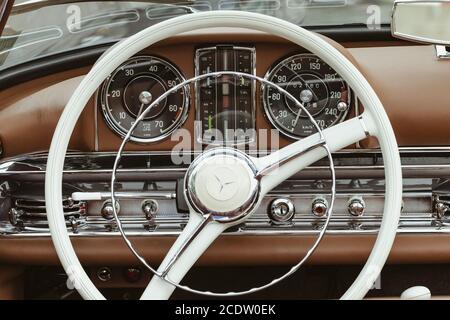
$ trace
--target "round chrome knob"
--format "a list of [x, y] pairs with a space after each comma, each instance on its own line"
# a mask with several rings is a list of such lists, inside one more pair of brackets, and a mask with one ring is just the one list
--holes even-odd
[[11, 208], [9, 212], [9, 219], [10, 223], [14, 226], [19, 226], [21, 223], [21, 217], [24, 213], [23, 210], [19, 210], [15, 208]]
[[348, 109], [348, 104], [345, 102], [342, 101], [337, 104], [337, 108], [340, 112], [347, 111]]
[[159, 206], [157, 201], [150, 199], [152, 200], [145, 200], [142, 204], [142, 210], [145, 215], [147, 219], [150, 219], [158, 212]]
[[271, 203], [269, 211], [269, 215], [273, 222], [286, 222], [290, 220], [294, 216], [295, 212], [295, 208], [291, 200], [283, 198], [278, 198], [280, 199], [276, 199]]
[[356, 216], [362, 216], [365, 210], [365, 203], [362, 198], [356, 197], [352, 198], [351, 198], [348, 203], [348, 211], [351, 215]]
[[312, 91], [311, 91], [307, 89], [306, 90], [302, 90], [300, 93], [300, 100], [304, 103], [308, 103], [312, 101], [314, 96], [313, 95]]
[[[110, 220], [114, 218], [114, 213], [112, 203], [111, 201], [105, 201], [103, 204], [101, 211], [101, 214], [104, 219]], [[117, 201], [116, 204], [116, 210], [118, 214], [120, 210], [120, 208], [119, 204]]]
[[328, 203], [326, 199], [321, 197], [317, 197], [319, 198], [314, 199], [312, 203], [312, 212], [315, 216], [320, 217], [326, 216], [328, 208]]
[[151, 103], [153, 98], [151, 93], [147, 91], [144, 91], [140, 93], [138, 99], [139, 97], [139, 100], [142, 104], [146, 105]]

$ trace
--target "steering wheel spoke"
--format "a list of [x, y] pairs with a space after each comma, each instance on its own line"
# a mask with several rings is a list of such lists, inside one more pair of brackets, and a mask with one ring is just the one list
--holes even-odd
[[204, 216], [191, 210], [189, 220], [184, 229], [171, 248], [157, 270], [157, 274], [154, 275], [141, 297], [142, 300], [168, 299], [176, 288], [175, 284], [178, 284], [192, 267], [198, 259], [207, 249], [221, 233], [225, 231], [230, 225], [219, 223], [211, 219], [210, 216]]
[[376, 131], [368, 114], [364, 113], [363, 115], [350, 119], [332, 127], [326, 129], [319, 133], [314, 134], [287, 146], [262, 158], [254, 158], [253, 160], [258, 170], [257, 176], [261, 181], [261, 194], [265, 195], [280, 183], [288, 178], [293, 174], [303, 169], [317, 161], [327, 156], [327, 147], [330, 152], [338, 151], [371, 135], [376, 135]]

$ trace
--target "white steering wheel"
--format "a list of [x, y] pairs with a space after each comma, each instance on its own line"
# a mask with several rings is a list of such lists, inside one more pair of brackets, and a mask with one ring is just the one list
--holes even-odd
[[[91, 97], [106, 78], [127, 59], [158, 41], [190, 31], [216, 27], [229, 27], [246, 28], [280, 36], [308, 50], [329, 64], [349, 84], [366, 109], [363, 114], [305, 138], [265, 157], [254, 158], [237, 151], [222, 148], [207, 152], [195, 159], [189, 168], [186, 176], [185, 195], [191, 210], [188, 224], [170, 250], [143, 294], [141, 299], [168, 299], [176, 287], [200, 256], [221, 233], [231, 226], [244, 221], [258, 206], [264, 195], [287, 178], [327, 155], [363, 139], [370, 135], [376, 137], [380, 144], [385, 166], [386, 195], [383, 218], [376, 242], [364, 267], [352, 285], [341, 298], [346, 299], [360, 299], [364, 297], [382, 270], [394, 241], [401, 210], [402, 188], [401, 166], [396, 139], [388, 118], [378, 97], [367, 81], [351, 62], [330, 44], [315, 34], [291, 23], [272, 17], [253, 13], [233, 11], [213, 11], [180, 16], [150, 27], [118, 43], [99, 59], [75, 91], [64, 110], [56, 128], [50, 148], [46, 174], [45, 193], [48, 221], [53, 242], [62, 265], [82, 297], [86, 299], [105, 299], [83, 269], [72, 246], [66, 227], [62, 205], [62, 183], [64, 160], [71, 135], [81, 113]], [[218, 172], [233, 180], [239, 180], [239, 187], [229, 192], [217, 192], [208, 187], [212, 172]], [[318, 148], [325, 143], [327, 148]]]

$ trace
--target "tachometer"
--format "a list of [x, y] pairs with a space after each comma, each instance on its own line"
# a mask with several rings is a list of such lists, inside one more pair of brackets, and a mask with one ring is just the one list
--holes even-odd
[[[163, 59], [151, 56], [138, 56], [128, 60], [106, 79], [101, 91], [101, 105], [104, 116], [108, 124], [117, 134], [124, 136], [131, 127], [138, 116], [157, 98], [172, 87], [184, 81], [183, 76], [173, 65]], [[187, 86], [170, 94], [162, 101], [153, 107], [146, 116], [144, 120], [139, 123], [132, 134], [131, 140], [138, 142], [151, 142], [160, 140], [168, 136], [183, 122], [187, 115], [189, 95], [189, 87]]]
[[[350, 104], [350, 96], [348, 86], [334, 70], [317, 56], [310, 54], [299, 54], [284, 59], [268, 72], [266, 79], [280, 86], [301, 102], [316, 121], [322, 130], [343, 120], [348, 111]], [[292, 138], [297, 139], [304, 137], [316, 132], [316, 129], [304, 111], [285, 95], [281, 94], [275, 87], [264, 85], [263, 90], [263, 102], [266, 114], [271, 123], [284, 134]]]

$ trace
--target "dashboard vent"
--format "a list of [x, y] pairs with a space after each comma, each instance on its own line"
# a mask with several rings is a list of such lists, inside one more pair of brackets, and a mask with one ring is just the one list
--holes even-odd
[[[20, 211], [23, 216], [30, 217], [46, 217], [46, 208], [44, 199], [34, 199], [18, 198], [14, 200], [15, 209]], [[63, 208], [65, 216], [78, 216], [86, 214], [86, 203], [82, 201], [75, 201], [70, 198], [63, 199]]]

